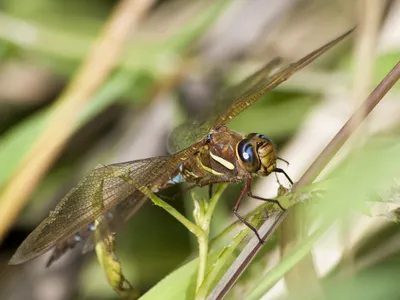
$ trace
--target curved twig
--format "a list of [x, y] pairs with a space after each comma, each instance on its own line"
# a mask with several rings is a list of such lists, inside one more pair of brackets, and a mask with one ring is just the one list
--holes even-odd
[[[384, 96], [400, 78], [400, 61], [395, 66], [374, 90], [334, 137], [303, 175], [297, 183], [293, 186], [292, 191], [294, 192], [298, 190], [302, 187], [312, 183], [339, 150], [354, 132], [364, 119], [370, 114], [377, 104], [381, 101]], [[219, 283], [209, 295], [208, 300], [215, 299], [222, 299], [230, 289], [261, 248], [262, 244], [259, 244], [257, 237], [253, 237], [222, 278]], [[265, 241], [269, 239], [288, 214], [288, 210], [279, 214], [274, 218], [269, 219], [259, 228], [259, 233]]]

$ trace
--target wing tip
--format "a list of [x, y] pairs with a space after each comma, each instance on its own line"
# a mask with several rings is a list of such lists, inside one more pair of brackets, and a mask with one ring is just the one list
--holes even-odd
[[26, 262], [32, 258], [28, 257], [22, 253], [20, 252], [22, 251], [17, 250], [11, 258], [8, 263], [8, 265], [18, 265]]
[[29, 235], [22, 243], [18, 248], [11, 258], [8, 263], [8, 265], [17, 265], [22, 264], [39, 256], [46, 252], [46, 250], [41, 250], [38, 248], [33, 248], [29, 245], [31, 245], [29, 237]]
[[24, 251], [27, 249], [25, 249], [22, 244], [13, 255], [10, 260], [9, 259], [8, 265], [19, 265], [27, 262], [40, 256], [46, 252], [47, 251], [34, 252], [36, 251]]

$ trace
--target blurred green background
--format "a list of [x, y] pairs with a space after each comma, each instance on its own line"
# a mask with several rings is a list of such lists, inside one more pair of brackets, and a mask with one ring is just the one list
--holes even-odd
[[[252, 1], [203, 0], [199, 1], [165, 0], [156, 2], [129, 39], [118, 66], [107, 79], [80, 116], [78, 126], [60, 155], [32, 194], [27, 205], [0, 246], [0, 299], [118, 299], [108, 284], [92, 252], [82, 257], [79, 250], [72, 251], [48, 270], [44, 268], [46, 256], [18, 267], [4, 267], [17, 247], [79, 179], [97, 165], [167, 154], [166, 140], [173, 127], [197, 113], [225, 87], [241, 79], [275, 56], [281, 56], [288, 61], [293, 61], [331, 40], [358, 23], [376, 25], [377, 33], [368, 27], [359, 26], [361, 32], [375, 39], [375, 56], [369, 57], [374, 66], [366, 91], [357, 89], [357, 78], [362, 77], [355, 61], [358, 51], [362, 51], [362, 38], [351, 37], [293, 78], [272, 92], [229, 124], [231, 128], [243, 132], [260, 132], [272, 139], [284, 158], [290, 161], [289, 174], [296, 180], [345, 121], [357, 105], [356, 97], [370, 91], [400, 58], [400, 1], [382, 1], [378, 4], [382, 12], [377, 21], [362, 14], [368, 1], [316, 0]], [[30, 0], [0, 0], [0, 190], [5, 188], [25, 154], [44, 128], [51, 106], [73, 77], [117, 2], [109, 0]], [[117, 251], [128, 279], [143, 294], [165, 276], [195, 256], [197, 245], [190, 233], [164, 211], [148, 203], [135, 216], [117, 236]], [[322, 282], [328, 299], [400, 299], [400, 292], [396, 284], [400, 268], [398, 228], [394, 225], [387, 224], [372, 232], [357, 231], [358, 237], [345, 245], [353, 250], [352, 259], [358, 262], [358, 251], [374, 253], [376, 245], [389, 245], [378, 251], [389, 255], [375, 256], [362, 271], [353, 271], [352, 281], [345, 282], [332, 271]], [[365, 139], [372, 135], [392, 141], [398, 140], [400, 113], [398, 85], [370, 122]], [[236, 185], [226, 191], [215, 213], [212, 232], [214, 236], [234, 220], [231, 209], [241, 187]], [[266, 255], [279, 243], [275, 238], [231, 294], [231, 298], [242, 299], [249, 282], [265, 273], [270, 266], [271, 256]], [[191, 217], [192, 205], [188, 194], [169, 202], [177, 209]], [[319, 260], [338, 261], [342, 252], [325, 251]], [[264, 299], [275, 299], [286, 296], [278, 285]], [[166, 191], [166, 196], [171, 197], [180, 191], [180, 186]], [[277, 193], [275, 188], [268, 191], [272, 196]], [[352, 228], [358, 221], [351, 219]]]

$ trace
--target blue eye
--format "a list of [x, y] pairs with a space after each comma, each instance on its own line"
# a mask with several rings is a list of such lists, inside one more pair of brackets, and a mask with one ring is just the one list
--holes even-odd
[[259, 166], [259, 160], [256, 153], [252, 143], [247, 138], [242, 140], [238, 143], [237, 150], [238, 156], [241, 161], [246, 169], [246, 170], [250, 172], [256, 172]]
[[243, 162], [248, 163], [254, 160], [255, 154], [253, 150], [252, 146], [247, 139], [243, 139], [245, 140], [240, 141], [238, 145], [238, 153], [240, 158]]
[[255, 137], [269, 141], [271, 140], [265, 136], [265, 135], [257, 133], [251, 133], [246, 136], [247, 139], [251, 139], [251, 138]]
[[269, 140], [265, 135], [261, 134], [257, 134], [258, 137], [266, 140], [269, 141]]

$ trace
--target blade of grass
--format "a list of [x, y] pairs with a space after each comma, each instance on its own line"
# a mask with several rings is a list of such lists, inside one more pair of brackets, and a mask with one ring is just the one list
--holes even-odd
[[29, 196], [34, 190], [72, 133], [75, 122], [82, 110], [116, 65], [125, 43], [132, 30], [146, 13], [152, 4], [153, 0], [126, 0], [118, 3], [112, 15], [106, 24], [102, 33], [98, 38], [87, 58], [70, 84], [60, 97], [52, 108], [51, 116], [47, 126], [23, 160], [9, 183], [0, 196], [0, 240], [1, 240], [24, 206]]
[[[149, 46], [147, 41], [144, 46], [136, 42], [132, 45], [127, 45], [129, 55], [119, 62], [119, 70], [108, 81], [81, 112], [77, 126], [81, 125], [109, 105], [116, 101], [131, 89], [138, 89], [132, 84], [141, 74], [142, 70], [139, 65], [147, 72], [156, 73], [154, 77], [160, 77], [154, 90], [168, 89], [164, 86], [172, 86], [184, 76], [185, 70], [190, 69], [188, 62], [184, 61], [176, 66], [176, 72], [162, 76], [156, 70], [160, 60], [154, 57], [166, 57], [170, 55], [176, 56], [180, 52], [184, 52], [193, 40], [199, 37], [204, 30], [211, 25], [226, 5], [227, 0], [219, 0], [210, 5], [186, 26], [180, 30], [168, 39], [154, 42]], [[0, 141], [0, 164], [2, 168], [0, 175], [0, 187], [4, 185], [6, 181], [10, 179], [12, 172], [16, 169], [20, 159], [26, 153], [31, 145], [44, 129], [52, 110], [48, 109], [40, 112], [21, 122], [4, 135]], [[14, 27], [34, 31], [35, 27], [25, 27], [21, 24], [13, 22], [0, 14], [0, 25], [2, 24], [12, 32]], [[66, 37], [57, 31], [54, 36], [61, 37], [62, 43], [58, 40], [50, 40], [41, 41], [40, 45], [43, 46], [55, 44], [59, 47], [65, 47]], [[24, 50], [37, 51], [26, 45], [20, 45]], [[67, 44], [76, 45], [67, 39]], [[35, 28], [39, 33], [43, 29]], [[154, 95], [145, 95], [150, 99]], [[139, 63], [137, 57], [141, 58]], [[31, 41], [35, 44], [39, 42]], [[79, 129], [75, 126], [74, 130]], [[46, 28], [45, 30], [53, 30]]]
[[274, 286], [292, 267], [298, 263], [310, 252], [314, 245], [314, 244], [331, 224], [330, 222], [326, 222], [323, 226], [320, 227], [314, 232], [304, 240], [288, 255], [283, 258], [278, 267], [275, 268], [268, 273], [262, 280], [263, 282], [267, 282], [267, 284], [257, 284], [255, 289], [245, 298], [248, 300], [252, 300], [259, 299], [265, 294], [265, 290], [268, 290]]
[[[380, 28], [386, 1], [374, 1], [358, 0], [359, 20], [359, 27], [355, 37], [354, 54], [354, 78], [352, 94], [355, 106], [360, 105], [367, 96], [370, 89], [376, 64], [376, 51]], [[354, 263], [355, 259], [351, 244], [351, 240], [350, 233], [348, 229], [351, 224], [353, 215], [351, 213], [347, 218], [342, 221], [342, 226], [340, 235], [344, 246], [343, 253], [343, 260], [345, 261], [346, 271], [348, 275], [354, 273], [355, 269]], [[356, 150], [360, 148], [366, 141], [369, 129], [368, 123], [363, 125], [353, 138], [352, 143], [352, 147]], [[360, 124], [361, 120], [355, 122]]]

